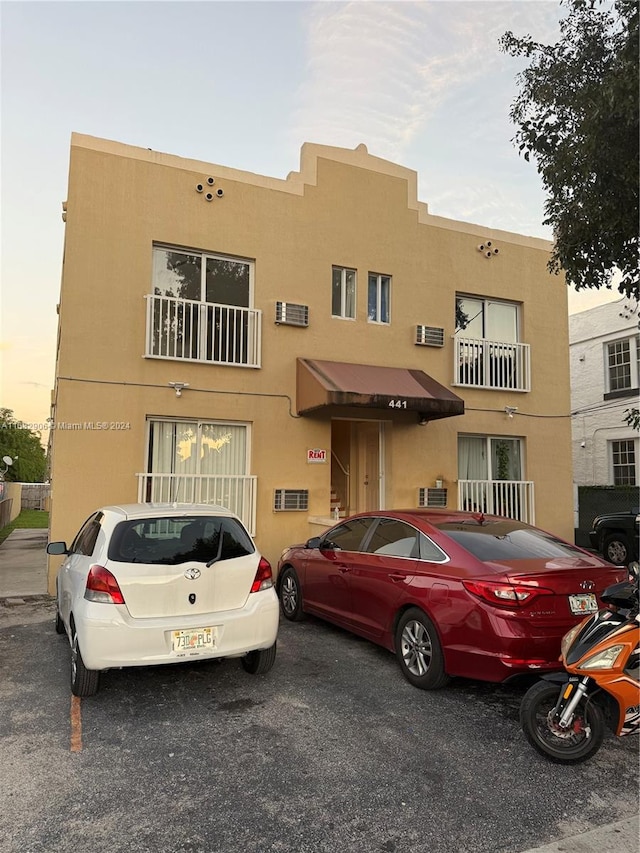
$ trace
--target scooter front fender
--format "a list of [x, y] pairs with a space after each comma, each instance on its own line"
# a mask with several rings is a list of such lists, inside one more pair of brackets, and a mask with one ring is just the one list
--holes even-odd
[[540, 676], [540, 679], [561, 685], [567, 683], [572, 676], [565, 671], [559, 671], [544, 674]]

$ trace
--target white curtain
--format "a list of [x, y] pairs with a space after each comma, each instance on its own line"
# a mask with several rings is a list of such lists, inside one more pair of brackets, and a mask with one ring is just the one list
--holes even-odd
[[243, 425], [194, 422], [152, 421], [150, 427], [150, 472], [171, 474], [244, 475], [247, 469], [247, 427]]
[[245, 425], [236, 425], [208, 423], [203, 423], [201, 427], [200, 473], [210, 475], [246, 475], [247, 463], [247, 430]]
[[172, 422], [152, 421], [150, 438], [151, 446], [151, 473], [160, 473], [192, 474], [197, 472], [197, 424], [186, 422]]
[[458, 443], [458, 478], [464, 480], [485, 480], [489, 478], [488, 466], [486, 450], [486, 439], [480, 436], [459, 436]]
[[490, 302], [488, 305], [485, 337], [489, 340], [511, 343], [516, 343], [518, 339], [517, 316], [517, 306], [512, 304], [497, 302]]

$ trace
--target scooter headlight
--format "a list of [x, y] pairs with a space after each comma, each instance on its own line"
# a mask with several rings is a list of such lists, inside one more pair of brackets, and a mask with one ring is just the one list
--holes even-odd
[[591, 670], [598, 669], [607, 670], [613, 668], [620, 654], [624, 650], [624, 645], [615, 645], [588, 658], [579, 667], [580, 670]]
[[578, 624], [571, 629], [566, 633], [562, 639], [561, 644], [561, 650], [562, 656], [566, 658], [568, 652], [581, 628], [583, 627], [582, 624]]

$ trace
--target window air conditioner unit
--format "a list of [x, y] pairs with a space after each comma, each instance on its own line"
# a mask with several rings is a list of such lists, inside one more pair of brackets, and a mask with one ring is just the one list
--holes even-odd
[[419, 495], [418, 506], [428, 508], [446, 508], [447, 504], [447, 488], [433, 488], [421, 487], [419, 490]]
[[416, 330], [416, 345], [440, 347], [444, 347], [444, 328], [433, 327], [422, 325], [417, 325]]
[[275, 323], [278, 324], [290, 325], [302, 327], [307, 327], [309, 324], [309, 311], [308, 306], [299, 304], [276, 301], [276, 310]]
[[274, 495], [274, 511], [308, 511], [308, 500], [309, 492], [305, 489], [276, 489]]

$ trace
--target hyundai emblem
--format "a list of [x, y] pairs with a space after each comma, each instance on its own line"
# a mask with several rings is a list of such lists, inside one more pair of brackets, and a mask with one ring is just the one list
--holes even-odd
[[595, 582], [594, 582], [590, 580], [586, 580], [581, 582], [580, 587], [584, 590], [594, 590], [596, 586]]

